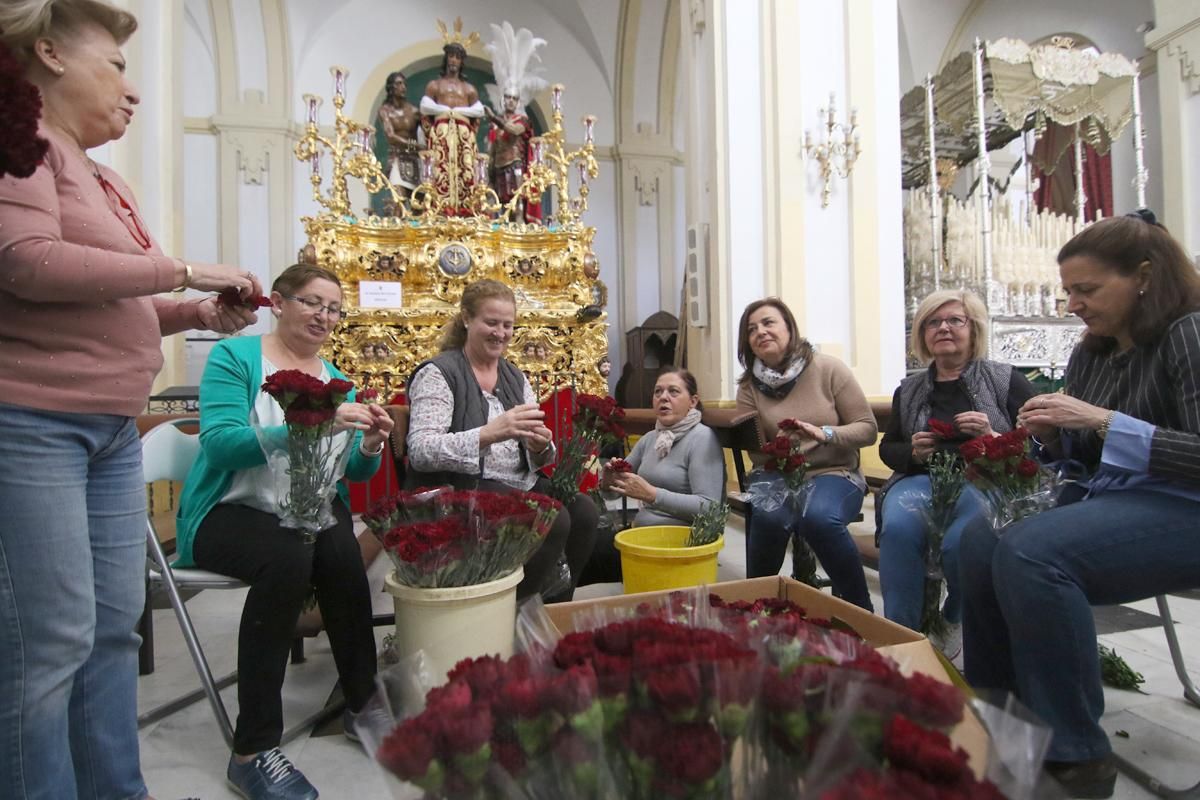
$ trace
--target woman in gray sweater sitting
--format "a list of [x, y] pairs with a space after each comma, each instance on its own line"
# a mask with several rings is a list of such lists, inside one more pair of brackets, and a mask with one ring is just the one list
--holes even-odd
[[[712, 430], [700, 422], [702, 408], [694, 376], [684, 368], [669, 367], [659, 375], [652, 393], [657, 418], [654, 430], [640, 438], [626, 459], [631, 471], [614, 468], [620, 460], [612, 459], [605, 466], [599, 487], [639, 501], [641, 507], [634, 520], [634, 526], [673, 525], [690, 526], [694, 517], [712, 503], [722, 503], [725, 497], [725, 465], [723, 452]], [[611, 539], [600, 536], [580, 583], [621, 581], [619, 555]]]

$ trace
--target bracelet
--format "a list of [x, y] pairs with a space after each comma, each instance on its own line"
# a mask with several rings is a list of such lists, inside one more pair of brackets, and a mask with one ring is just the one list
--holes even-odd
[[185, 273], [183, 283], [172, 291], [177, 293], [182, 292], [188, 289], [193, 279], [193, 270], [191, 265], [184, 262]]
[[1109, 412], [1105, 417], [1097, 431], [1098, 436], [1103, 440], [1107, 438], [1106, 437], [1117, 412], [1115, 410]]
[[369, 457], [376, 457], [382, 454], [386, 443], [386, 440], [380, 442], [378, 447], [372, 451], [366, 450], [364, 442], [360, 442], [359, 450], [362, 455]]

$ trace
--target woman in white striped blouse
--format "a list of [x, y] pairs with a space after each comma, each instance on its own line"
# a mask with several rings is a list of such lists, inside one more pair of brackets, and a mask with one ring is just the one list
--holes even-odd
[[1011, 526], [999, 539], [984, 525], [966, 531], [961, 544], [960, 567], [965, 594], [964, 641], [966, 676], [974, 687], [1012, 691], [1054, 729], [1047, 767], [1072, 797], [1110, 797], [1116, 776], [1109, 742], [1099, 723], [1104, 703], [1091, 605], [1117, 604], [1200, 586], [1200, 545], [1195, 521], [1200, 511], [1200, 277], [1187, 254], [1147, 210], [1095, 223], [1068, 242], [1057, 256], [1069, 311], [1082, 319], [1088, 330], [1069, 361], [1065, 394], [1038, 395], [1023, 405], [1017, 420], [1045, 444], [1050, 456], [1082, 462], [1089, 476], [1076, 499]]

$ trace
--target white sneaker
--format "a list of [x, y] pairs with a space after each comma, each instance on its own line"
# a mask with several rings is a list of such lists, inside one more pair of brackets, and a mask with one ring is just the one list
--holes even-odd
[[962, 623], [948, 623], [945, 633], [939, 636], [935, 635], [929, 637], [930, 641], [946, 658], [957, 666], [961, 665], [962, 643]]

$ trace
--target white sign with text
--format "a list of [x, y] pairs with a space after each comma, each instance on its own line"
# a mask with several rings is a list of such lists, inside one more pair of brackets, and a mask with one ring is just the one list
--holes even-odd
[[402, 307], [402, 286], [400, 282], [392, 281], [359, 281], [359, 308], [391, 308], [398, 309]]

